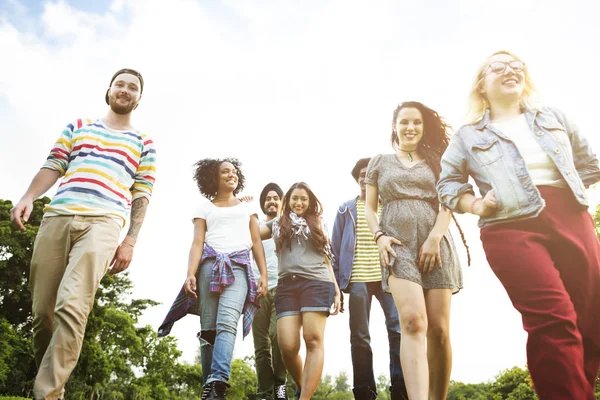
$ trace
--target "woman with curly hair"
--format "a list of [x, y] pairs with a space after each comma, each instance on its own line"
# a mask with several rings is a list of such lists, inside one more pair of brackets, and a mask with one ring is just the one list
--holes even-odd
[[[440, 159], [449, 142], [448, 131], [449, 127], [435, 111], [418, 102], [401, 103], [393, 112], [391, 143], [395, 153], [375, 156], [370, 162], [367, 170], [366, 219], [378, 246], [382, 265], [382, 283], [385, 290], [392, 293], [399, 315], [402, 334], [400, 357], [408, 395], [411, 400], [445, 399], [448, 391], [452, 361], [452, 355], [449, 337], [449, 324], [451, 296], [462, 288], [462, 273], [453, 240], [448, 230], [452, 215], [448, 210], [440, 207], [435, 187], [440, 171]], [[376, 214], [380, 200], [382, 205], [380, 222]]]
[[[193, 216], [194, 236], [189, 255], [187, 278], [184, 287], [186, 295], [199, 300], [201, 327], [200, 340], [204, 390], [201, 399], [225, 399], [239, 318], [243, 313], [244, 337], [249, 333], [252, 320], [258, 306], [258, 299], [266, 294], [267, 285], [266, 261], [259, 230], [258, 213], [250, 203], [240, 201], [236, 196], [244, 187], [245, 179], [238, 160], [231, 158], [221, 159], [204, 159], [196, 163], [195, 180], [201, 193], [210, 201], [202, 204]], [[250, 258], [251, 249], [261, 274], [257, 285], [252, 269]]]
[[[592, 219], [587, 210], [589, 203], [585, 190], [600, 180], [599, 160], [574, 123], [558, 109], [546, 107], [534, 107], [531, 100], [534, 90], [526, 64], [518, 56], [506, 51], [499, 51], [487, 58], [479, 67], [472, 86], [470, 100], [472, 121], [457, 132], [443, 157], [441, 177], [438, 186], [441, 201], [452, 210], [478, 215], [482, 242], [489, 265], [504, 287], [514, 306], [521, 313], [523, 326], [528, 333], [527, 346], [528, 367], [539, 399], [594, 399], [600, 363], [600, 247]], [[481, 196], [476, 196], [468, 178], [473, 177]]]
[[[278, 343], [284, 363], [295, 382], [297, 387], [296, 396], [301, 399], [310, 399], [320, 381], [324, 359], [324, 333], [327, 316], [336, 314], [340, 311], [341, 303], [340, 291], [332, 269], [330, 242], [323, 222], [321, 204], [307, 184], [299, 182], [291, 186], [284, 197], [281, 217], [272, 220], [260, 227], [262, 239], [267, 239], [272, 236], [275, 241], [278, 260], [278, 288], [274, 301], [276, 309]], [[301, 330], [307, 351], [304, 368], [299, 354]]]

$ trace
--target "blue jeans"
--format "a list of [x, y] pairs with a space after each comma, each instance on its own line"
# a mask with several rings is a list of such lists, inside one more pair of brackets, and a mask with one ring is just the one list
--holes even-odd
[[200, 265], [197, 282], [197, 291], [200, 301], [200, 321], [201, 325], [200, 344], [201, 361], [204, 384], [214, 381], [227, 382], [229, 378], [238, 322], [240, 318], [247, 295], [248, 287], [247, 274], [244, 267], [234, 264], [232, 268], [236, 283], [225, 288], [222, 293], [209, 292], [209, 286], [214, 260], [207, 260]]
[[356, 391], [369, 390], [376, 393], [376, 383], [373, 368], [373, 354], [370, 344], [369, 323], [372, 297], [376, 296], [384, 312], [388, 334], [390, 363], [390, 379], [392, 386], [404, 383], [400, 359], [400, 342], [401, 338], [399, 318], [392, 295], [383, 291], [381, 281], [375, 282], [366, 282], [350, 283], [348, 287], [350, 292], [349, 301], [349, 314], [351, 338], [351, 351], [353, 367], [354, 387]]

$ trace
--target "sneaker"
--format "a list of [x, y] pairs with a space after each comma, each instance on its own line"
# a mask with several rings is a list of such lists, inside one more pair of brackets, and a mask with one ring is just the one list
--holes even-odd
[[212, 387], [206, 400], [226, 400], [226, 395], [227, 389], [229, 386], [226, 382], [218, 381], [213, 381], [212, 383]]
[[288, 400], [286, 388], [286, 385], [284, 384], [280, 385], [278, 385], [274, 387], [274, 391], [275, 397], [276, 400]]
[[201, 395], [201, 400], [206, 400], [212, 390], [213, 384], [213, 382], [209, 382], [211, 383], [208, 383], [204, 386], [203, 391]]

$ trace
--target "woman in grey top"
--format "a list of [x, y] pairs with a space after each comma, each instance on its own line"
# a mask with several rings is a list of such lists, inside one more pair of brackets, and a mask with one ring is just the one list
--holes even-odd
[[[272, 236], [275, 240], [279, 272], [278, 289], [274, 300], [276, 310], [278, 341], [284, 364], [294, 380], [298, 389], [296, 394], [299, 399], [310, 399], [320, 381], [324, 359], [324, 334], [326, 319], [333, 305], [332, 315], [337, 314], [340, 309], [340, 292], [332, 270], [330, 243], [321, 216], [323, 207], [309, 187], [303, 181], [292, 185], [283, 199], [283, 211], [280, 218], [270, 221], [261, 228], [261, 236], [263, 240]], [[307, 350], [305, 370], [299, 354], [301, 330]]]
[[[440, 159], [449, 141], [447, 131], [449, 127], [436, 112], [417, 102], [407, 102], [398, 106], [393, 114], [391, 143], [396, 153], [375, 156], [371, 161], [367, 170], [366, 213], [367, 222], [374, 236], [380, 252], [384, 290], [392, 292], [400, 318], [402, 334], [400, 357], [410, 400], [445, 399], [448, 391], [452, 360], [451, 348], [449, 338], [449, 320], [451, 296], [462, 288], [462, 275], [452, 238], [448, 230], [452, 214], [445, 208], [440, 210], [435, 186], [440, 170]], [[381, 221], [376, 217], [379, 200], [382, 204]]]

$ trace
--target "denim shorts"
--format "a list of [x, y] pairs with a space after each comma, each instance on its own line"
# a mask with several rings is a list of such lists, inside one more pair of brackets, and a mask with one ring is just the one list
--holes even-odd
[[333, 282], [310, 280], [293, 274], [279, 279], [276, 293], [274, 299], [277, 319], [287, 316], [295, 315], [299, 315], [303, 312], [324, 312], [328, 315], [333, 304], [335, 296], [335, 288]]

